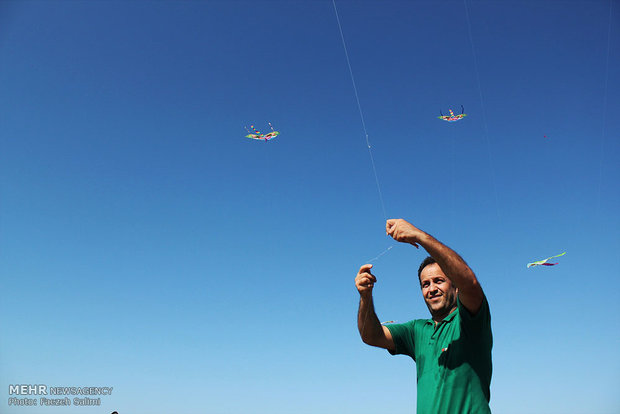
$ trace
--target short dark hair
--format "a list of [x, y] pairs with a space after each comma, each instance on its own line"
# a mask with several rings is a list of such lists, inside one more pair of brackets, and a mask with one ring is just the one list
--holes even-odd
[[437, 263], [435, 259], [433, 257], [429, 256], [425, 258], [420, 265], [418, 271], [418, 279], [420, 280], [421, 273], [423, 269], [427, 266], [432, 264]]

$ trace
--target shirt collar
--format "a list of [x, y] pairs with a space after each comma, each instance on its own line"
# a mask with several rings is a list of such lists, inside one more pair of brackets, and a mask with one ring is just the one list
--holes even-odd
[[[454, 310], [441, 321], [438, 323], [448, 323], [452, 321], [459, 310], [457, 306]], [[425, 323], [434, 325], [436, 323], [435, 322], [432, 318], [425, 321], [427, 322]]]

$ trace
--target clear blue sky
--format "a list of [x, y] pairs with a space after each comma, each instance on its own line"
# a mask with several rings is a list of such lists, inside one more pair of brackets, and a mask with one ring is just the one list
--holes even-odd
[[[384, 217], [332, 3], [318, 1], [0, 1], [0, 410], [4, 413], [263, 413], [411, 413], [415, 411], [415, 364], [362, 343], [356, 329], [357, 293], [353, 282], [358, 267], [393, 244], [384, 234]], [[491, 406], [496, 413], [617, 413], [620, 409], [620, 256], [619, 219], [620, 3], [613, 2], [609, 48], [610, 1], [468, 1], [473, 50], [463, 1], [338, 1], [338, 8], [367, 127], [387, 216], [405, 218], [457, 250], [476, 272], [490, 302], [495, 340]], [[375, 262], [377, 312], [381, 320], [405, 320], [428, 317], [414, 274], [425, 254], [409, 246], [397, 245]], [[8, 384], [115, 387], [101, 408], [8, 407]], [[282, 134], [267, 144], [244, 138], [246, 124], [265, 129], [269, 120]], [[439, 112], [462, 106], [469, 116], [453, 125], [437, 119]], [[526, 264], [565, 251], [558, 266], [526, 269]]]

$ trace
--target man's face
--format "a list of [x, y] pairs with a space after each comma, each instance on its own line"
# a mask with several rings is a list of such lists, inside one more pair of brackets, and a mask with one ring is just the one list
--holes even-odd
[[425, 266], [420, 275], [420, 283], [423, 296], [429, 310], [434, 319], [442, 319], [449, 314], [456, 305], [456, 290], [449, 279], [445, 275], [437, 263]]

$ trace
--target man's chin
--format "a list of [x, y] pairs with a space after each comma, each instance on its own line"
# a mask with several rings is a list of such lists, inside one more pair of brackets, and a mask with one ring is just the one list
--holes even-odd
[[443, 302], [434, 302], [430, 303], [427, 303], [428, 306], [431, 311], [435, 312], [442, 311], [445, 307]]
[[450, 313], [450, 309], [443, 303], [436, 303], [432, 304], [428, 304], [428, 306], [430, 313], [434, 316], [442, 316], [446, 315]]

